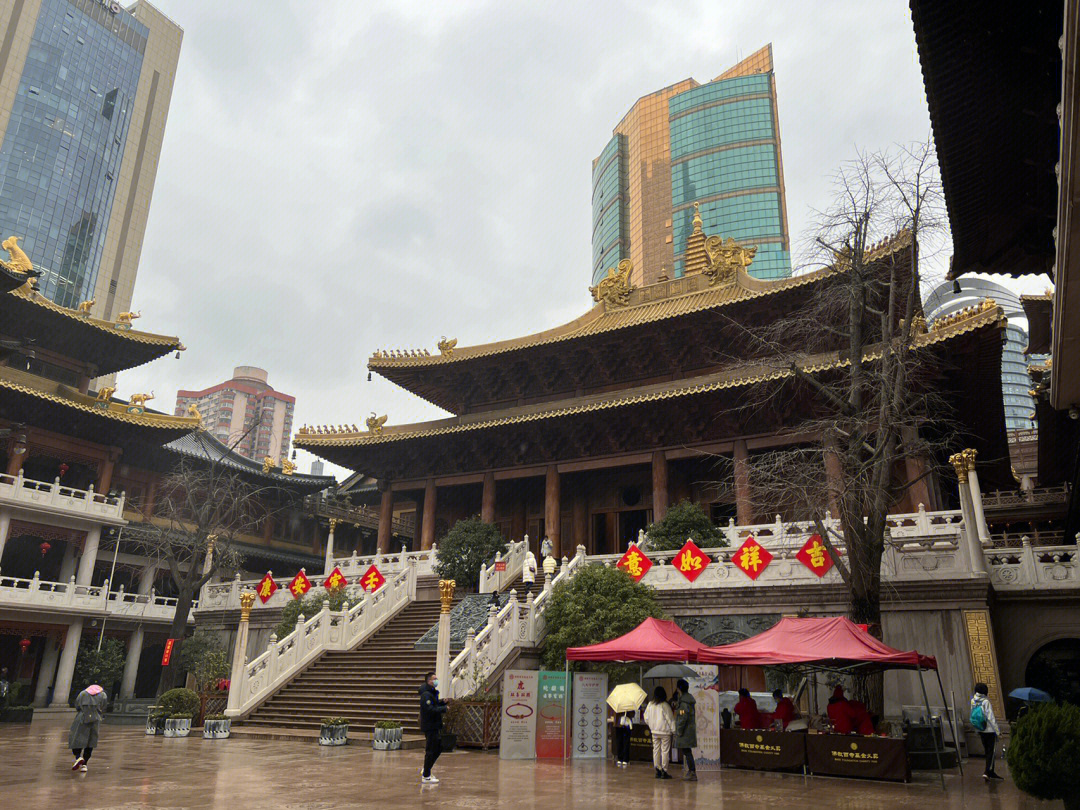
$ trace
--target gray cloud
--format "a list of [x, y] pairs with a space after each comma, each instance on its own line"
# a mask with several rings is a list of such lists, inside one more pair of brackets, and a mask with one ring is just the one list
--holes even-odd
[[365, 358], [377, 348], [433, 347], [443, 333], [472, 344], [527, 333], [576, 317], [589, 303], [591, 161], [609, 139], [611, 130], [638, 97], [689, 76], [705, 82], [770, 40], [774, 45], [785, 173], [793, 236], [806, 229], [810, 209], [828, 203], [831, 174], [860, 147], [873, 150], [926, 137], [929, 122], [910, 20], [903, 3], [710, 2], [548, 3], [484, 2], [402, 3], [329, 0], [313, 4], [234, 0], [227, 3], [157, 0], [186, 31], [133, 305], [144, 312], [143, 328], [181, 335], [189, 348], [180, 361], [166, 360], [123, 374], [120, 393], [156, 387], [159, 403], [171, 404], [176, 387], [203, 387], [226, 378], [235, 364], [267, 367], [272, 385], [297, 397], [297, 424], [359, 422], [370, 410], [389, 413], [391, 424], [431, 418], [438, 410], [382, 381], [366, 382]]

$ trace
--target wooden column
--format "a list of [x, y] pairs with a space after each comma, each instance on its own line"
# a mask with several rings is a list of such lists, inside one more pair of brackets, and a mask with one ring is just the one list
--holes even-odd
[[737, 439], [734, 443], [734, 478], [737, 516], [736, 520], [739, 525], [753, 524], [753, 511], [749, 478], [748, 448], [744, 439]]
[[653, 522], [660, 521], [664, 517], [669, 505], [669, 487], [668, 464], [665, 453], [661, 451], [654, 451], [652, 458], [653, 517]]
[[[511, 535], [510, 539], [516, 541], [523, 539], [527, 529], [527, 503], [525, 494], [522, 485], [522, 481], [513, 482], [517, 492], [511, 519]], [[532, 545], [536, 545], [541, 538], [531, 538]]]
[[425, 486], [420, 540], [421, 544], [421, 550], [430, 550], [435, 540], [435, 521], [437, 493], [437, 489], [433, 478], [429, 478]]
[[494, 523], [496, 515], [496, 484], [493, 472], [488, 472], [484, 475], [483, 482], [481, 512], [481, 519], [486, 523]]
[[115, 463], [114, 459], [111, 455], [100, 463], [98, 471], [98, 479], [95, 485], [95, 491], [103, 495], [107, 494], [111, 485], [111, 480], [113, 475]]
[[13, 441], [10, 446], [6, 469], [5, 471], [7, 475], [17, 476], [29, 454], [27, 446], [23, 443]]
[[560, 478], [556, 465], [552, 464], [548, 466], [546, 474], [545, 501], [545, 534], [552, 541], [553, 547], [552, 555], [557, 559], [561, 559], [563, 552], [560, 535], [561, 531]]
[[572, 520], [573, 530], [573, 536], [570, 540], [576, 554], [576, 545], [584, 545], [591, 554], [590, 530], [588, 516], [588, 502], [586, 494], [581, 487], [576, 487], [572, 506], [573, 512]]
[[392, 533], [393, 507], [393, 493], [388, 482], [383, 482], [384, 489], [381, 494], [380, 510], [377, 540], [377, 549], [380, 554], [385, 554], [389, 552]]

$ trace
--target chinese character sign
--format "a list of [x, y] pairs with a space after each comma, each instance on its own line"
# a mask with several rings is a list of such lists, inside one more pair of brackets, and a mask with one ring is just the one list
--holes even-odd
[[732, 556], [732, 562], [750, 578], [756, 580], [773, 559], [773, 555], [757, 542], [752, 536], [748, 536], [745, 542]]
[[564, 720], [568, 695], [566, 674], [562, 671], [554, 672], [540, 670], [539, 675], [539, 693], [536, 732], [536, 758], [562, 758], [570, 753], [569, 736], [565, 731]]
[[499, 757], [505, 759], [534, 759], [536, 754], [537, 702], [538, 672], [510, 670], [504, 673], [502, 710]]
[[295, 599], [302, 598], [312, 587], [310, 581], [306, 576], [303, 570], [300, 570], [289, 584], [289, 589]]
[[272, 576], [270, 572], [267, 572], [257, 587], [256, 592], [262, 603], [265, 604], [273, 595], [278, 589], [278, 585]]
[[673, 565], [689, 582], [693, 583], [709, 564], [710, 560], [692, 540], [688, 540], [673, 560]]
[[360, 582], [362, 588], [369, 593], [374, 593], [386, 582], [384, 577], [375, 565], [371, 565], [361, 577]]
[[796, 555], [797, 559], [819, 577], [823, 576], [833, 567], [833, 561], [819, 534], [813, 534]]
[[636, 582], [641, 580], [647, 573], [652, 566], [651, 560], [634, 544], [631, 544], [626, 552], [616, 565], [622, 569]]
[[334, 569], [326, 579], [323, 584], [324, 588], [328, 591], [343, 587], [347, 584], [347, 579], [337, 566]]
[[168, 666], [171, 660], [171, 656], [175, 645], [176, 639], [171, 638], [166, 641], [164, 648], [161, 664], [162, 668]]
[[572, 740], [572, 757], [576, 759], [583, 758], [605, 759], [607, 751], [607, 710], [606, 697], [608, 693], [608, 673], [589, 673], [573, 673], [573, 699], [571, 705], [570, 717]]

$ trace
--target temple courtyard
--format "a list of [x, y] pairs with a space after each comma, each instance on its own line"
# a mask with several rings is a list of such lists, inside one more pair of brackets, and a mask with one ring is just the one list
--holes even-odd
[[1021, 795], [1008, 778], [1000, 784], [984, 785], [976, 761], [972, 760], [963, 777], [948, 775], [944, 794], [934, 774], [919, 773], [909, 785], [735, 771], [701, 773], [700, 782], [656, 781], [648, 763], [636, 763], [624, 771], [607, 762], [563, 764], [559, 762], [501, 761], [495, 752], [459, 751], [443, 755], [435, 768], [441, 784], [421, 787], [418, 774], [423, 751], [377, 752], [357, 744], [335, 749], [288, 741], [147, 738], [140, 728], [105, 726], [87, 774], [71, 773], [66, 723], [43, 721], [28, 725], [0, 725], [0, 806], [64, 810], [145, 808], [264, 808], [271, 809], [439, 806], [470, 808], [541, 807], [569, 810], [602, 807], [666, 809], [693, 805], [736, 808], [776, 807], [825, 808], [1031, 808], [1052, 806]]

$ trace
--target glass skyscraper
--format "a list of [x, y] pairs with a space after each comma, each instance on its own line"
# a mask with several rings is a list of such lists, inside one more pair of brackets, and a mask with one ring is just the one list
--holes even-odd
[[0, 94], [0, 234], [20, 236], [20, 245], [43, 274], [37, 283], [42, 294], [67, 308], [94, 298], [93, 315], [111, 319], [129, 305], [182, 32], [149, 4], [138, 3], [126, 9], [108, 0], [39, 0], [35, 3], [16, 3], [0, 34], [0, 72], [19, 78]]
[[758, 246], [757, 255], [748, 272], [760, 278], [779, 278], [791, 275], [790, 251], [771, 45], [756, 52], [706, 85], [689, 79], [640, 99], [616, 128], [613, 137], [593, 165], [593, 284], [623, 257], [634, 262], [633, 282], [639, 285], [682, 274], [687, 240], [692, 230], [693, 204], [699, 203], [705, 232]]

